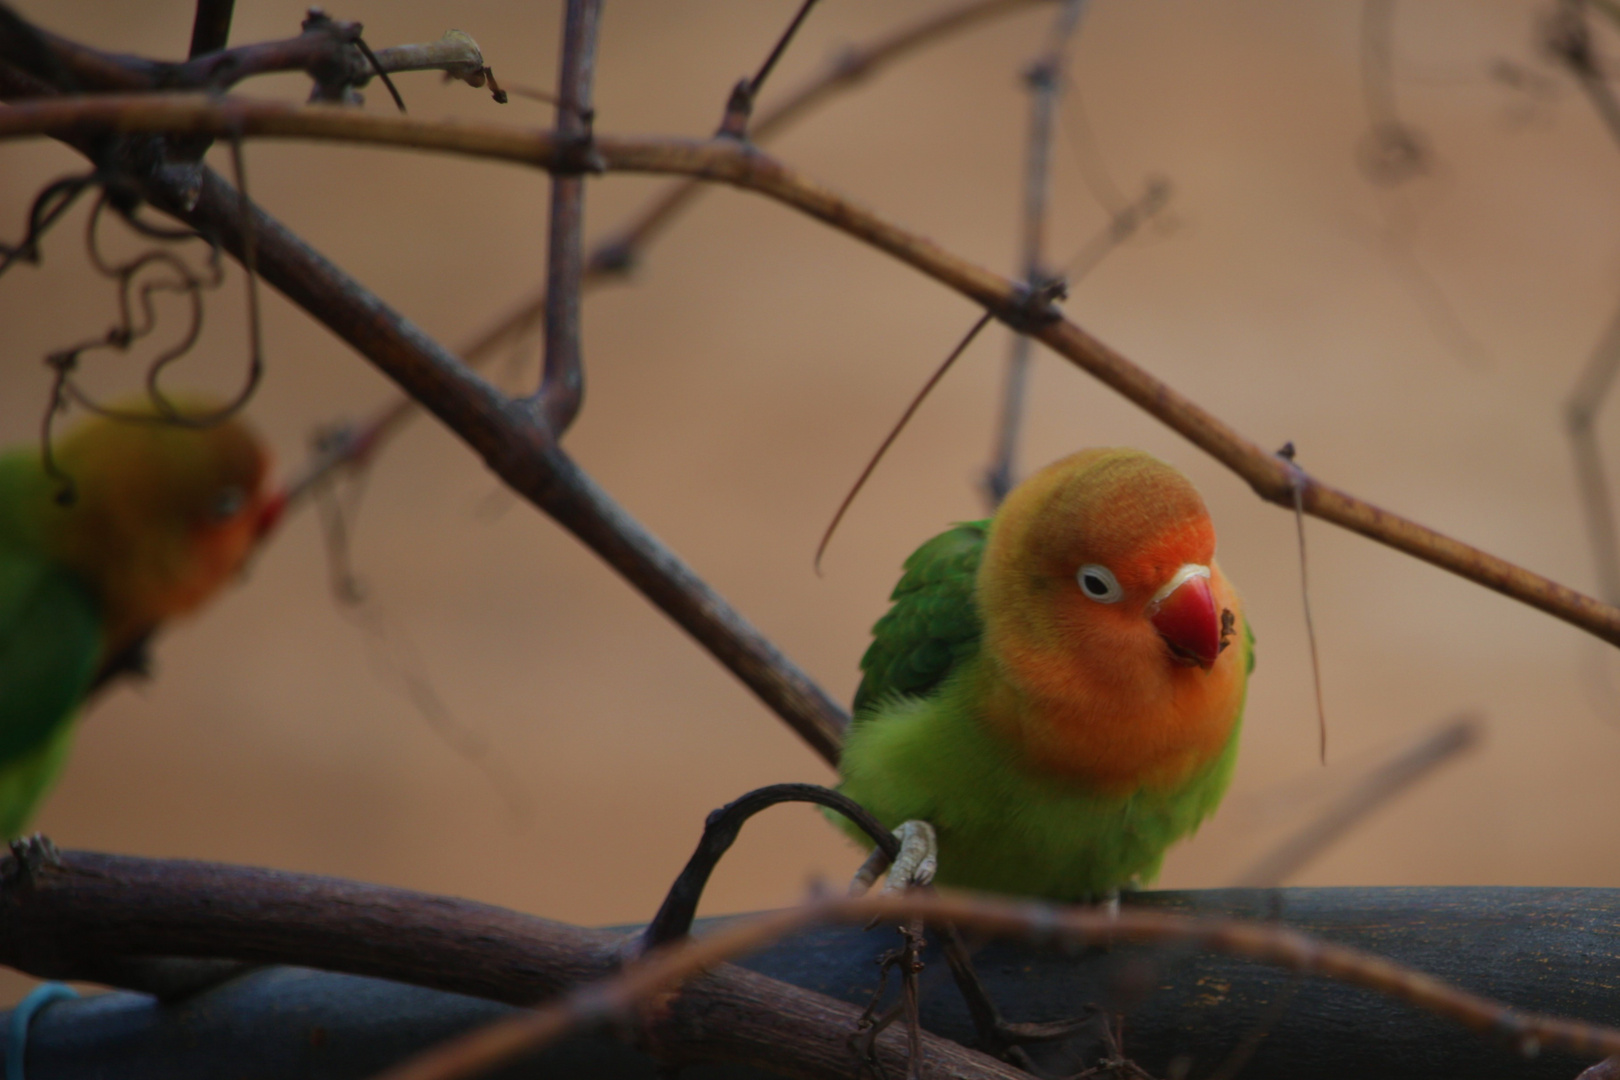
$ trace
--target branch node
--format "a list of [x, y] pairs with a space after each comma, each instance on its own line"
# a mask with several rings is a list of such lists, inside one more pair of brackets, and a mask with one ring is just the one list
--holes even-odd
[[1013, 299], [996, 312], [998, 318], [1015, 331], [1028, 334], [1063, 319], [1062, 312], [1054, 305], [1067, 298], [1067, 282], [1061, 276], [1045, 278], [1032, 286], [1015, 285]]
[[716, 132], [716, 138], [728, 138], [740, 141], [747, 141], [747, 130], [754, 104], [754, 94], [751, 80], [744, 78], [737, 82], [730, 93], [723, 116], [722, 122]]
[[626, 276], [639, 265], [640, 259], [637, 247], [632, 241], [622, 238], [602, 244], [590, 256], [586, 269], [587, 275], [603, 274], [618, 276]]

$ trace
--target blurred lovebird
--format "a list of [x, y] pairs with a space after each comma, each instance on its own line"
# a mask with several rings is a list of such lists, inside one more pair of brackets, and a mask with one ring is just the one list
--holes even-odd
[[[193, 612], [239, 573], [256, 542], [275, 521], [284, 499], [267, 489], [268, 453], [255, 435], [236, 418], [209, 426], [184, 426], [161, 420], [149, 404], [118, 410], [139, 418], [95, 417], [72, 431], [54, 450], [57, 476], [48, 472], [38, 447], [14, 449], [0, 456], [0, 841], [19, 834], [60, 770], [70, 747], [76, 715], [87, 694], [113, 670], [138, 654], [148, 636], [166, 620]], [[200, 416], [218, 412], [212, 404], [187, 401], [182, 413]]]
[[937, 834], [938, 882], [1063, 901], [1104, 900], [1134, 881], [1151, 881], [1171, 843], [1193, 831], [1218, 804], [1233, 772], [1253, 643], [1236, 593], [1214, 561], [1215, 533], [1205, 504], [1185, 476], [1147, 454], [1130, 449], [1092, 449], [1049, 464], [1012, 491], [993, 519], [956, 525], [920, 546], [908, 559], [888, 612], [875, 624], [841, 764], [842, 789], [892, 830], [909, 821], [928, 822]]

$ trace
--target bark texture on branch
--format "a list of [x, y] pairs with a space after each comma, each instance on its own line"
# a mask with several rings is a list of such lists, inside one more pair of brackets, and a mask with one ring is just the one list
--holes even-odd
[[[226, 865], [69, 852], [57, 862], [22, 863], [14, 856], [0, 863], [0, 962], [40, 977], [101, 981], [128, 956], [222, 957], [255, 962], [289, 964], [377, 977], [525, 1006], [614, 971], [632, 937], [619, 932], [586, 929], [466, 901], [334, 879]], [[861, 1013], [856, 1007], [725, 964], [672, 993], [643, 1024], [618, 1034], [669, 1063], [723, 1061], [756, 1066], [807, 1080], [849, 1077], [859, 1067], [847, 1044]], [[1012, 1080], [1023, 1074], [945, 1039], [925, 1036], [924, 1077]], [[891, 1028], [876, 1043], [881, 1070], [899, 1076], [905, 1069], [906, 1036]]]
[[[1269, 1034], [1245, 1076], [1572, 1077], [1582, 1063], [1547, 1046], [1531, 1061], [1442, 1017], [1337, 981], [1297, 978], [1250, 962], [1261, 957], [1331, 973], [1353, 946], [1521, 1008], [1608, 1020], [1614, 1008], [1610, 987], [1620, 978], [1620, 889], [1489, 889], [1283, 889], [1138, 894], [1114, 924], [1124, 937], [1164, 943], [1149, 949], [1120, 944], [1098, 953], [1005, 943], [986, 947], [977, 963], [995, 998], [1014, 1020], [1060, 1020], [1091, 1002], [1127, 1013], [1133, 1056], [1160, 1073], [1180, 1054], [1209, 1069], [1264, 1020]], [[634, 935], [573, 927], [480, 904], [305, 875], [175, 860], [154, 860], [69, 852], [58, 865], [0, 862], [0, 961], [45, 977], [101, 980], [126, 968], [130, 956], [185, 955], [290, 963], [374, 976], [511, 1003], [526, 1003], [612, 971]], [[848, 1075], [843, 1042], [857, 1011], [831, 998], [862, 999], [875, 982], [874, 956], [889, 944], [885, 934], [825, 926], [769, 947], [746, 962], [762, 975], [723, 965], [668, 998], [670, 1007], [637, 1035], [667, 1060], [743, 1060], [786, 1075]], [[924, 981], [923, 1026], [934, 1032], [969, 1038], [970, 1023], [936, 956]], [[974, 1076], [1009, 1075], [995, 1062], [930, 1041], [939, 1069]], [[1518, 1012], [1483, 1032], [1516, 1041], [1545, 1027], [1532, 1013]], [[1038, 921], [1048, 938], [1070, 922], [1109, 932], [1100, 915], [1060, 912]], [[1188, 942], [1218, 947], [1254, 946], [1247, 959], [1198, 954]], [[804, 1046], [800, 1025], [829, 1026], [837, 1034]], [[1022, 918], [1036, 906], [998, 904], [999, 919]], [[903, 1041], [879, 1044], [903, 1055]]]

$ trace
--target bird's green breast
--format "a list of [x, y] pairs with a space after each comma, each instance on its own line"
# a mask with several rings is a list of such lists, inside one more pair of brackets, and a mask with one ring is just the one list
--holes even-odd
[[1191, 832], [1215, 808], [1229, 782], [1235, 762], [1240, 723], [1235, 723], [1225, 749], [1209, 764], [1174, 788], [1109, 795], [1088, 791], [1082, 785], [1033, 770], [1020, 760], [1018, 749], [989, 733], [974, 712], [971, 661], [929, 698], [895, 699], [853, 725], [843, 751], [841, 790], [865, 806], [891, 829], [912, 818], [932, 822], [939, 837], [939, 881], [947, 885], [1073, 901], [1100, 897], [1134, 880], [1149, 881], [1156, 875], [1168, 845]]
[[71, 739], [71, 722], [94, 677], [102, 652], [102, 623], [98, 608], [87, 587], [50, 559], [43, 547], [37, 513], [49, 500], [48, 480], [26, 456], [13, 454], [0, 457], [0, 839], [8, 839], [18, 831], [59, 770]]

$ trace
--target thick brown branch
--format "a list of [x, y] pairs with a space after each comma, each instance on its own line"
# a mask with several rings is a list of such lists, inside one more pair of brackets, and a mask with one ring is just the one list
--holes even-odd
[[[621, 959], [622, 935], [576, 927], [466, 901], [321, 877], [177, 860], [152, 860], [74, 852], [25, 870], [14, 857], [0, 864], [0, 961], [42, 977], [96, 980], [112, 961], [143, 955], [222, 957], [267, 963], [286, 963], [384, 978], [526, 1006], [612, 972]], [[749, 1064], [809, 1080], [847, 1078], [859, 1068], [846, 1043], [859, 1018], [859, 1009], [738, 968], [722, 966], [685, 987], [642, 1027], [618, 1033], [671, 1065], [717, 1060]], [[924, 1076], [1013, 1079], [1022, 1074], [942, 1038], [924, 1035]], [[878, 1065], [885, 1075], [899, 1075], [906, 1061], [906, 1037], [894, 1030], [877, 1041]]]
[[[122, 957], [164, 955], [297, 964], [380, 977], [522, 1005], [610, 975], [622, 958], [623, 938], [610, 932], [578, 928], [471, 902], [327, 878], [215, 864], [70, 852], [57, 859], [9, 856], [0, 866], [0, 961], [45, 978], [95, 978], [99, 967]], [[817, 922], [919, 919], [1050, 945], [1119, 942], [1196, 947], [1369, 989], [1440, 1015], [1527, 1052], [1542, 1046], [1594, 1057], [1620, 1052], [1620, 1030], [1511, 1009], [1367, 952], [1326, 942], [1273, 923], [1200, 918], [1128, 908], [1118, 914], [972, 895], [911, 895], [823, 901], [756, 920], [698, 941], [696, 952], [658, 955], [611, 994], [591, 992], [597, 1006], [630, 1004], [649, 991]], [[720, 967], [671, 996], [652, 1018], [644, 1039], [654, 1054], [668, 1061], [723, 1060], [759, 1062], [803, 1076], [836, 1075], [850, 1066], [843, 1047], [853, 1009], [732, 968]], [[1009, 1075], [1005, 1068], [940, 1041], [929, 1042], [931, 1062], [965, 1070], [963, 1075]], [[702, 1024], [707, 1009], [722, 1008], [740, 1024]], [[786, 1045], [811, 1047], [809, 1058], [781, 1052]]]
[[[253, 227], [259, 271], [263, 278], [353, 346], [469, 443], [505, 482], [575, 534], [732, 671], [829, 763], [835, 763], [848, 715], [811, 680], [693, 572], [600, 489], [551, 438], [548, 429], [525, 404], [510, 401], [392, 309], [306, 245], [274, 219], [256, 210]], [[243, 239], [236, 192], [211, 172], [205, 172], [195, 205], [182, 207], [179, 189], [171, 191], [165, 209], [237, 254]]]
[[[1296, 483], [1301, 483], [1303, 510], [1526, 603], [1620, 645], [1620, 610], [1311, 478], [1254, 444], [1201, 407], [1053, 311], [1029, 312], [1022, 287], [943, 249], [734, 140], [699, 141], [597, 136], [593, 144], [605, 168], [620, 171], [686, 173], [768, 195], [898, 258], [1021, 328], [1127, 397], [1241, 476], [1262, 498], [1292, 510]], [[105, 131], [276, 136], [353, 141], [445, 151], [547, 167], [571, 168], [572, 151], [549, 133], [485, 125], [445, 123], [271, 104], [146, 95], [26, 103], [0, 113], [0, 139], [39, 134], [70, 136]]]
[[1588, 1056], [1620, 1052], [1620, 1029], [1512, 1009], [1371, 953], [1327, 942], [1279, 925], [1228, 919], [1197, 919], [1146, 911], [1107, 912], [1096, 908], [1069, 908], [969, 894], [916, 893], [824, 900], [760, 916], [684, 945], [660, 950], [618, 974], [583, 987], [531, 1013], [515, 1015], [449, 1041], [384, 1074], [378, 1080], [462, 1080], [551, 1043], [583, 1025], [622, 1018], [699, 973], [818, 923], [923, 920], [934, 926], [949, 925], [991, 936], [1025, 939], [1053, 946], [1136, 944], [1185, 946], [1230, 955], [1371, 990], [1452, 1020], [1484, 1036], [1500, 1039], [1527, 1057], [1546, 1047]]

